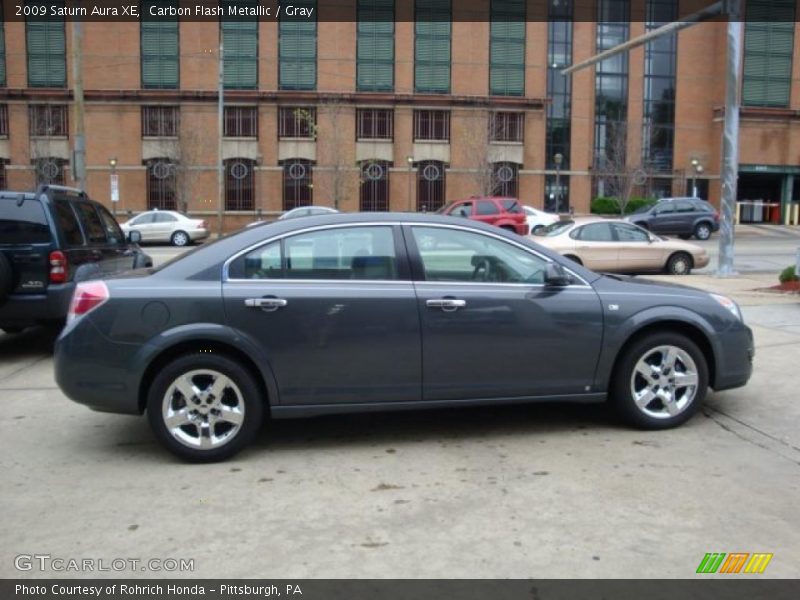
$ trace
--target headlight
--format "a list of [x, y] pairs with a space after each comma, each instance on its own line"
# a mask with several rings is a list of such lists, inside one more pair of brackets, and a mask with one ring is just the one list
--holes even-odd
[[714, 294], [709, 295], [715, 300], [722, 306], [733, 314], [738, 320], [742, 321], [742, 315], [740, 310], [738, 306], [735, 301], [728, 297], [720, 295]]

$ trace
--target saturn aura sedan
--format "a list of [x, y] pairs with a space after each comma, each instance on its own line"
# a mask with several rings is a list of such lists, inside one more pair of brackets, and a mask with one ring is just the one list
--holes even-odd
[[626, 273], [663, 272], [674, 275], [688, 275], [693, 268], [703, 268], [709, 264], [709, 255], [703, 247], [692, 243], [658, 236], [638, 226], [619, 219], [607, 219], [596, 217], [583, 217], [572, 220], [561, 221], [538, 231], [535, 241], [590, 269], [607, 272]]
[[[266, 415], [281, 418], [343, 413], [553, 401], [611, 402], [632, 425], [652, 430], [680, 425], [696, 412], [710, 386], [718, 391], [744, 385], [750, 377], [754, 342], [736, 303], [725, 297], [689, 288], [599, 275], [525, 238], [485, 224], [443, 216], [375, 213], [308, 217], [254, 226], [189, 252], [160, 267], [78, 284], [67, 324], [55, 346], [56, 381], [69, 398], [100, 411], [147, 416], [157, 438], [173, 453], [192, 461], [216, 461], [232, 456], [254, 438]], [[436, 239], [422, 250], [420, 239]]]

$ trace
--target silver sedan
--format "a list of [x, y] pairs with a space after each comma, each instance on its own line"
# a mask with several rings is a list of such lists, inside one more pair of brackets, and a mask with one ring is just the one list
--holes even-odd
[[145, 243], [169, 243], [175, 246], [185, 246], [193, 242], [205, 239], [210, 235], [206, 220], [190, 218], [180, 212], [168, 210], [151, 210], [140, 214], [120, 225], [126, 235], [132, 231], [138, 231], [141, 236], [141, 241]]

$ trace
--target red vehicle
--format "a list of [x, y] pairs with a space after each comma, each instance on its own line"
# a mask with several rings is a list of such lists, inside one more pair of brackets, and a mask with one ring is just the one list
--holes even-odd
[[526, 216], [522, 207], [515, 198], [497, 197], [472, 197], [468, 199], [454, 201], [447, 204], [438, 211], [440, 214], [464, 217], [503, 228], [521, 235], [525, 235], [529, 233]]

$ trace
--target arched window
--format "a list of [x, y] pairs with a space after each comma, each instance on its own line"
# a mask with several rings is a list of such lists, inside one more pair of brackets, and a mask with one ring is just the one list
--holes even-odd
[[370, 160], [361, 162], [360, 207], [360, 211], [374, 211], [385, 212], [389, 210], [389, 169], [391, 165], [388, 161]]
[[297, 207], [313, 205], [313, 164], [311, 161], [302, 159], [291, 159], [283, 162], [283, 210], [290, 210]]
[[224, 161], [225, 173], [225, 210], [234, 211], [253, 211], [255, 206], [254, 197], [255, 180], [254, 173], [255, 161], [243, 158], [232, 158]]
[[36, 185], [47, 185], [51, 184], [58, 185], [65, 185], [64, 174], [64, 166], [68, 163], [64, 159], [53, 157], [41, 157], [33, 160], [34, 174]]
[[147, 203], [148, 209], [176, 210], [176, 198], [177, 194], [176, 179], [176, 166], [168, 159], [162, 158], [158, 158], [147, 161]]
[[417, 210], [420, 212], [434, 212], [444, 205], [446, 193], [446, 180], [445, 163], [438, 161], [420, 161], [417, 166]]
[[519, 167], [518, 163], [508, 162], [493, 163], [492, 168], [494, 187], [494, 195], [515, 198], [519, 197], [518, 175]]

